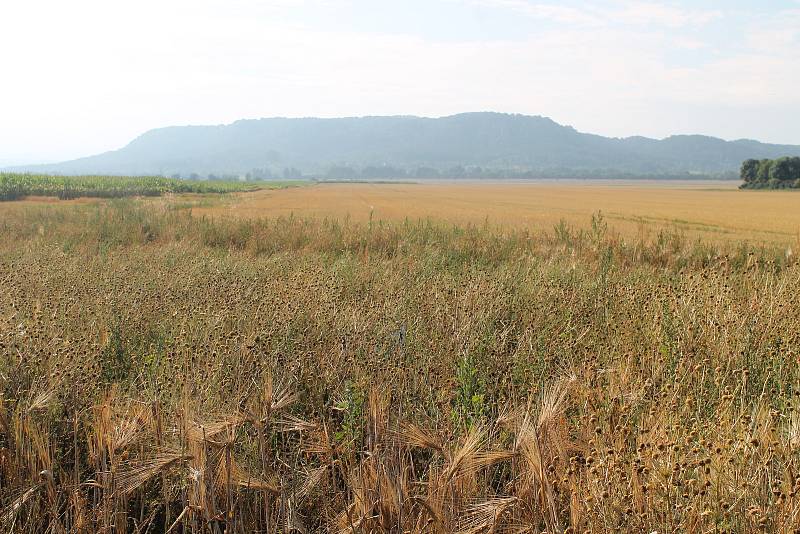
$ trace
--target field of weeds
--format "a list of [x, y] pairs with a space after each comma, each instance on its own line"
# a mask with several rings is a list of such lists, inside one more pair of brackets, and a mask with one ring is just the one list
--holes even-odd
[[180, 210], [133, 201], [9, 211], [0, 221], [0, 517], [3, 532], [398, 532], [791, 532], [800, 526], [800, 265], [782, 248], [696, 242], [671, 232], [626, 242], [597, 214], [580, 233], [564, 223], [540, 232], [419, 222], [342, 222], [288, 218], [265, 220], [203, 219]]

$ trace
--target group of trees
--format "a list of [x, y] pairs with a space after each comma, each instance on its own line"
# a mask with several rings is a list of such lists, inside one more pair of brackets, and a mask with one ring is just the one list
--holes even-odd
[[320, 181], [397, 180], [423, 180], [427, 179], [468, 180], [508, 180], [553, 179], [633, 179], [643, 178], [673, 180], [695, 180], [699, 179], [734, 180], [738, 177], [735, 171], [715, 173], [672, 173], [668, 172], [643, 174], [632, 173], [606, 168], [596, 168], [576, 169], [564, 167], [533, 168], [522, 166], [508, 166], [486, 167], [475, 165], [445, 165], [438, 167], [430, 165], [404, 166], [388, 164], [369, 164], [363, 165], [343, 163], [320, 168], [302, 170], [296, 167], [254, 167], [245, 172], [241, 171], [234, 173], [202, 173], [185, 171], [171, 174], [171, 178], [181, 178], [190, 180], [235, 181], [310, 180]]
[[495, 180], [557, 179], [561, 178], [586, 179], [631, 179], [640, 178], [681, 180], [704, 179], [736, 179], [736, 171], [725, 173], [682, 173], [640, 174], [623, 172], [612, 169], [575, 169], [563, 167], [536, 169], [520, 167], [485, 167], [470, 165], [457, 165], [438, 168], [431, 166], [404, 167], [388, 165], [369, 165], [362, 167], [346, 165], [334, 165], [322, 173], [312, 173], [307, 176], [312, 179], [337, 181], [335, 180], [414, 179], [457, 179], [478, 180], [482, 179]]
[[254, 168], [245, 173], [207, 173], [199, 174], [196, 172], [186, 173], [188, 172], [170, 174], [170, 178], [179, 179], [185, 179], [197, 181], [244, 181], [253, 182], [277, 180], [299, 180], [307, 178], [300, 170], [294, 167], [287, 167], [281, 170], [274, 171], [268, 168]]
[[768, 159], [748, 159], [741, 164], [740, 176], [743, 181], [742, 188], [751, 189], [775, 189], [800, 188], [800, 157], [783, 157], [774, 160]]

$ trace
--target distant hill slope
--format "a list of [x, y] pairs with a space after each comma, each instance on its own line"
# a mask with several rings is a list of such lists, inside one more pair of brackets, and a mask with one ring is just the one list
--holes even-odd
[[658, 140], [641, 137], [609, 138], [580, 132], [544, 117], [490, 113], [461, 114], [442, 118], [404, 116], [322, 119], [316, 118], [274, 118], [238, 121], [229, 125], [168, 127], [148, 131], [121, 149], [62, 163], [19, 167], [13, 170], [70, 174], [191, 174], [244, 174], [256, 168], [280, 172], [283, 168], [296, 168], [306, 174], [324, 175], [334, 169], [358, 169], [388, 166], [413, 173], [418, 168], [436, 169], [445, 174], [455, 167], [480, 167], [484, 169], [530, 171], [534, 174], [560, 176], [589, 174], [674, 175], [686, 173], [717, 174], [735, 172], [743, 160], [750, 158], [774, 158], [787, 155], [800, 155], [800, 146], [765, 144], [748, 140], [727, 142], [713, 137], [680, 135]]

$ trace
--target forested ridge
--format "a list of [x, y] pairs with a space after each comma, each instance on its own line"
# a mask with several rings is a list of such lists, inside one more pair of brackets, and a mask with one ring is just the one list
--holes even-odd
[[118, 150], [56, 164], [18, 167], [16, 171], [81, 175], [98, 174], [178, 176], [188, 178], [248, 177], [261, 180], [310, 178], [327, 179], [464, 178], [468, 179], [525, 178], [736, 178], [740, 163], [747, 158], [774, 158], [786, 155], [800, 157], [800, 146], [767, 144], [751, 140], [728, 141], [701, 135], [674, 135], [661, 140], [642, 137], [613, 138], [584, 133], [544, 117], [494, 113], [466, 113], [438, 118], [403, 116], [332, 118], [273, 118], [237, 121], [228, 125], [178, 126], [150, 130]]

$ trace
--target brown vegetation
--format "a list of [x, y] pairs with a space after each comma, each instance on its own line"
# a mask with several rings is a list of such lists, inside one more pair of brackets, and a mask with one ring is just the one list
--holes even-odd
[[575, 227], [587, 227], [592, 213], [600, 211], [621, 235], [631, 240], [652, 239], [662, 230], [678, 229], [688, 237], [717, 242], [746, 240], [796, 246], [800, 237], [800, 213], [797, 196], [776, 191], [738, 191], [736, 182], [590, 182], [368, 184], [323, 184], [307, 187], [231, 195], [231, 201], [224, 206], [209, 206], [194, 210], [196, 214], [242, 218], [287, 216], [350, 219], [365, 222], [370, 218], [400, 222], [430, 217], [461, 225], [488, 223], [509, 228], [549, 229], [563, 220]]
[[563, 223], [546, 231], [450, 226], [433, 222], [340, 222], [286, 218], [271, 220], [200, 219], [185, 212], [125, 202], [11, 211], [0, 222], [0, 521], [7, 532], [612, 532], [731, 532], [788, 531], [800, 527], [800, 366], [800, 265], [782, 248], [694, 242], [674, 232], [626, 242], [595, 215], [582, 233]]

